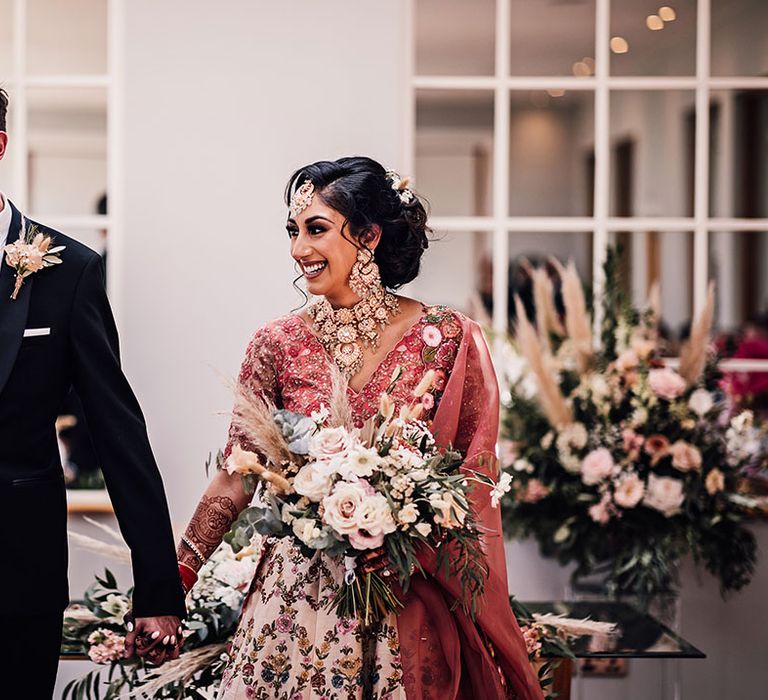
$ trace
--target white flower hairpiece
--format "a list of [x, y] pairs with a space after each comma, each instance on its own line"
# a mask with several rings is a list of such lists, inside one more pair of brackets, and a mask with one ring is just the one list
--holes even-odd
[[402, 177], [396, 172], [392, 170], [387, 170], [386, 175], [392, 188], [397, 194], [401, 201], [406, 204], [414, 199], [415, 195], [409, 187], [411, 180], [409, 176]]

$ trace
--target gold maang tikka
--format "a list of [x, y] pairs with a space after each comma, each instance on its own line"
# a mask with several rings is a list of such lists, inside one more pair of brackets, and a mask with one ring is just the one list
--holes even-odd
[[307, 309], [313, 321], [313, 325], [321, 343], [345, 376], [350, 379], [360, 371], [363, 361], [363, 347], [378, 348], [380, 330], [391, 322], [391, 318], [401, 312], [396, 296], [385, 290], [382, 284], [379, 269], [370, 250], [361, 248], [349, 276], [349, 286], [361, 299], [353, 307], [334, 309], [327, 299], [318, 300]]
[[311, 180], [307, 179], [294, 193], [290, 201], [289, 210], [290, 217], [295, 219], [296, 216], [310, 206], [312, 202], [315, 190], [314, 184]]

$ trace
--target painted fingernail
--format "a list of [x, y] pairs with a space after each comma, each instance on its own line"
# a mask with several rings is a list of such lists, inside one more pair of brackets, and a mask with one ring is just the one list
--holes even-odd
[[128, 631], [131, 632], [134, 630], [134, 625], [133, 623], [129, 621], [126, 626]]
[[170, 637], [167, 635], [163, 638], [162, 643], [163, 645], [167, 645], [169, 641]]
[[177, 633], [181, 636], [183, 631], [181, 626], [180, 625], [177, 629]]
[[172, 635], [170, 639], [170, 643], [173, 645], [177, 644], [176, 643], [176, 636], [174, 635]]
[[155, 640], [156, 639], [160, 636], [160, 632], [158, 631], [152, 632], [151, 639]]

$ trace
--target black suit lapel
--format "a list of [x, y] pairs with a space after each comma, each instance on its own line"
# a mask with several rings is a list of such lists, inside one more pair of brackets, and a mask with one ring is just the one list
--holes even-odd
[[[26, 278], [15, 301], [10, 298], [14, 288], [15, 280], [15, 273], [12, 267], [6, 263], [4, 251], [0, 251], [2, 255], [0, 260], [0, 394], [9, 377], [16, 359], [23, 338], [30, 302], [33, 275]], [[8, 235], [7, 244], [15, 242], [19, 236], [22, 218], [20, 213], [11, 203], [6, 200], [12, 211], [12, 220]]]

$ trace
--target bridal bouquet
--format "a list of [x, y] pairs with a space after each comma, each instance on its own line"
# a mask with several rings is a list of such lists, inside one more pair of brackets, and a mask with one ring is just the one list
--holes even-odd
[[378, 412], [359, 429], [352, 428], [344, 389], [337, 377], [332, 409], [324, 409], [308, 417], [269, 406], [240, 390], [234, 414], [234, 424], [254, 450], [246, 450], [236, 445], [226, 460], [219, 456], [219, 467], [243, 477], [247, 491], [255, 493], [254, 505], [243, 511], [226, 538], [236, 552], [255, 535], [292, 538], [308, 557], [319, 551], [344, 563], [345, 576], [332, 605], [339, 617], [359, 617], [365, 625], [403, 607], [393, 586], [395, 581], [406, 591], [412, 574], [420, 567], [416, 550], [421, 545], [438, 550], [438, 563], [460, 577], [468, 610], [472, 611], [487, 574], [481, 543], [481, 534], [475, 523], [468, 492], [477, 484], [491, 485], [496, 505], [507, 485], [507, 479], [496, 485], [486, 477], [462, 468], [462, 456], [455, 451], [438, 449], [427, 424], [420, 419], [424, 409], [423, 399], [430, 388], [435, 374], [430, 369], [413, 392], [413, 400], [395, 415], [395, 406], [390, 395], [403, 370], [397, 368], [380, 400]]
[[517, 334], [501, 362], [504, 406], [502, 459], [515, 484], [505, 500], [505, 522], [510, 533], [536, 537], [544, 554], [575, 565], [575, 581], [594, 574], [603, 578], [609, 592], [637, 595], [644, 602], [675, 587], [677, 563], [689, 553], [719, 579], [722, 593], [740, 589], [750, 581], [756, 562], [755, 536], [742, 524], [744, 515], [734, 490], [741, 468], [765, 459], [765, 439], [749, 412], [731, 413], [718, 382], [717, 362], [708, 348], [713, 306], [712, 288], [705, 311], [693, 326], [689, 342], [682, 350], [678, 368], [669, 367], [659, 356], [654, 307], [642, 313], [629, 306], [619, 289], [615, 253], [610, 251], [606, 271], [601, 346], [595, 350], [583, 291], [574, 267], [559, 268], [565, 314], [562, 320], [556, 310], [551, 280], [544, 270], [532, 270], [536, 308], [535, 327], [517, 299]]

